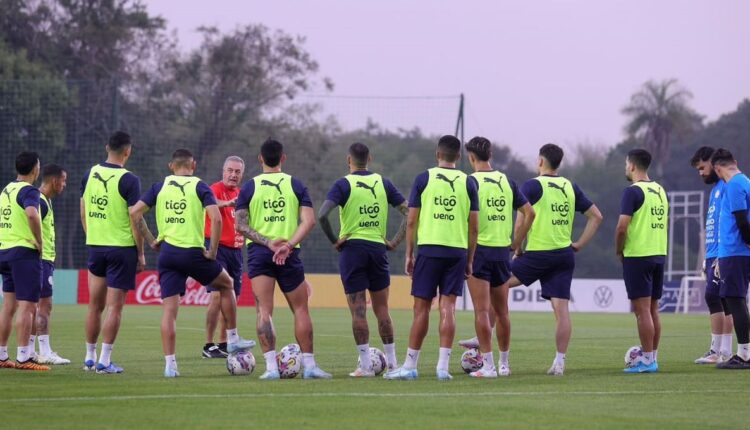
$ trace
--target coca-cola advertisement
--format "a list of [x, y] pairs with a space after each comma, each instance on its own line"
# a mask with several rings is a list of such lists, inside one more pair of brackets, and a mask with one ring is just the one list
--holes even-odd
[[[159, 281], [158, 272], [154, 271], [146, 271], [139, 273], [136, 277], [136, 289], [127, 293], [126, 304], [135, 305], [160, 305], [162, 302]], [[181, 305], [186, 306], [207, 306], [210, 300], [210, 295], [203, 286], [193, 279], [188, 277], [185, 294], [181, 300]], [[241, 294], [238, 298], [238, 306], [255, 306], [254, 299], [251, 288], [251, 282], [247, 275], [243, 274], [243, 285]], [[89, 301], [89, 293], [87, 281], [89, 273], [85, 270], [80, 270], [78, 278], [78, 304], [87, 304]]]

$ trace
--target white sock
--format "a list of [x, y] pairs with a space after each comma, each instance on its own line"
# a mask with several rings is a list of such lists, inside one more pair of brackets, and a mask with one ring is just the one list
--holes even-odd
[[172, 355], [165, 355], [166, 368], [171, 369], [177, 369], [176, 357], [173, 353]]
[[273, 371], [278, 370], [277, 354], [275, 350], [273, 350], [263, 354], [265, 359], [266, 365], [266, 370], [269, 371]]
[[85, 362], [90, 360], [94, 362], [98, 361], [97, 360], [96, 345], [96, 343], [86, 343], [86, 353]]
[[302, 353], [302, 364], [304, 369], [313, 369], [317, 367], [313, 353]]
[[357, 349], [359, 354], [360, 362], [360, 368], [364, 370], [368, 370], [372, 369], [372, 364], [369, 351], [370, 349], [369, 344], [363, 344], [361, 345], [357, 345]]
[[28, 344], [30, 356], [31, 355], [33, 355], [34, 351], [35, 353], [36, 341], [36, 336], [34, 335], [30, 335], [29, 342], [29, 346]]
[[491, 370], [495, 369], [494, 359], [494, 355], [492, 351], [485, 353], [483, 353], [483, 369], [486, 369]]
[[397, 362], [395, 342], [390, 344], [383, 344], [387, 365], [389, 369], [395, 369], [397, 366]]
[[745, 361], [750, 360], [750, 343], [748, 344], [738, 344], [737, 355]]
[[420, 351], [415, 349], [407, 348], [407, 352], [405, 360], [403, 366], [404, 369], [416, 369], [417, 367]]
[[111, 363], [111, 355], [113, 347], [113, 344], [109, 344], [103, 343], [102, 345], [101, 354], [99, 358], [99, 363], [100, 363], [106, 367], [110, 365]]
[[41, 355], [45, 356], [49, 356], [52, 352], [49, 340], [49, 335], [39, 335], [37, 339], [39, 344], [39, 351]]
[[654, 361], [658, 361], [658, 350], [656, 349], [655, 348], [653, 352], [654, 354], [654, 358], [653, 356]]
[[226, 330], [227, 339], [227, 343], [236, 343], [240, 341], [240, 340], [237, 329], [235, 327], [234, 329], [230, 329]]
[[509, 362], [509, 351], [500, 351], [500, 362], [505, 365], [507, 366]]
[[17, 348], [17, 361], [20, 362], [24, 362], [28, 360], [29, 360], [29, 348], [27, 344], [26, 346], [20, 347]]
[[8, 359], [9, 358], [7, 346], [0, 346], [0, 361], [4, 361]]
[[445, 348], [441, 347], [439, 350], [439, 356], [438, 363], [436, 369], [439, 370], [443, 370], [448, 371], [449, 367], [450, 358], [452, 350], [451, 348]]
[[711, 339], [710, 350], [716, 353], [719, 353], [721, 348], [722, 335], [712, 333], [711, 335]]
[[554, 362], [556, 364], [560, 364], [564, 365], [565, 363], [566, 354], [558, 351], [557, 353], [556, 351], [556, 356]]
[[655, 360], [655, 355], [653, 351], [651, 352], [643, 352], [642, 358], [642, 362], [647, 365], [652, 364]]
[[727, 334], [721, 335], [722, 337], [720, 352], [723, 355], [728, 356], [728, 357], [732, 355], [733, 345], [733, 334]]

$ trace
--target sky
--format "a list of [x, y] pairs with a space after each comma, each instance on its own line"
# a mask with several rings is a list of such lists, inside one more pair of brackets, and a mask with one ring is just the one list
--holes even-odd
[[[305, 47], [320, 64], [319, 78], [330, 77], [335, 85], [334, 96], [403, 97], [408, 96], [453, 96], [435, 99], [322, 99], [328, 110], [341, 115], [346, 123], [355, 123], [370, 115], [389, 128], [411, 122], [432, 133], [453, 133], [458, 106], [457, 95], [463, 93], [466, 101], [466, 136], [483, 135], [498, 143], [508, 145], [529, 163], [543, 143], [554, 142], [569, 150], [579, 144], [612, 146], [624, 138], [622, 108], [645, 80], [675, 78], [693, 93], [692, 107], [709, 121], [735, 109], [744, 98], [750, 97], [750, 0], [567, 0], [486, 0], [441, 1], [437, 0], [264, 0], [147, 0], [148, 10], [167, 19], [169, 28], [176, 31], [184, 51], [197, 47], [201, 39], [195, 28], [208, 24], [226, 31], [254, 22], [306, 38]], [[312, 93], [325, 93], [322, 85]]]

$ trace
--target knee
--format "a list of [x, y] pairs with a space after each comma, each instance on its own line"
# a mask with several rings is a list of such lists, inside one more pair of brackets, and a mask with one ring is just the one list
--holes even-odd
[[725, 310], [722, 304], [722, 301], [718, 294], [712, 292], [706, 291], [705, 296], [705, 300], [707, 305], [709, 309], [709, 313], [712, 314], [722, 312]]

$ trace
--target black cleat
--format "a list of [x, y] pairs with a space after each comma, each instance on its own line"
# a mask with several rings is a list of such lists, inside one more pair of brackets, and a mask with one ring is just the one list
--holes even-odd
[[218, 346], [213, 344], [208, 344], [202, 349], [202, 354], [203, 358], [225, 358], [228, 356], [222, 352]]
[[744, 360], [737, 355], [733, 355], [729, 360], [719, 363], [716, 366], [717, 369], [750, 369], [750, 361]]
[[217, 345], [219, 350], [223, 355], [224, 357], [228, 357], [229, 354], [227, 349], [227, 345], [229, 345], [225, 342], [223, 342], [218, 344]]

